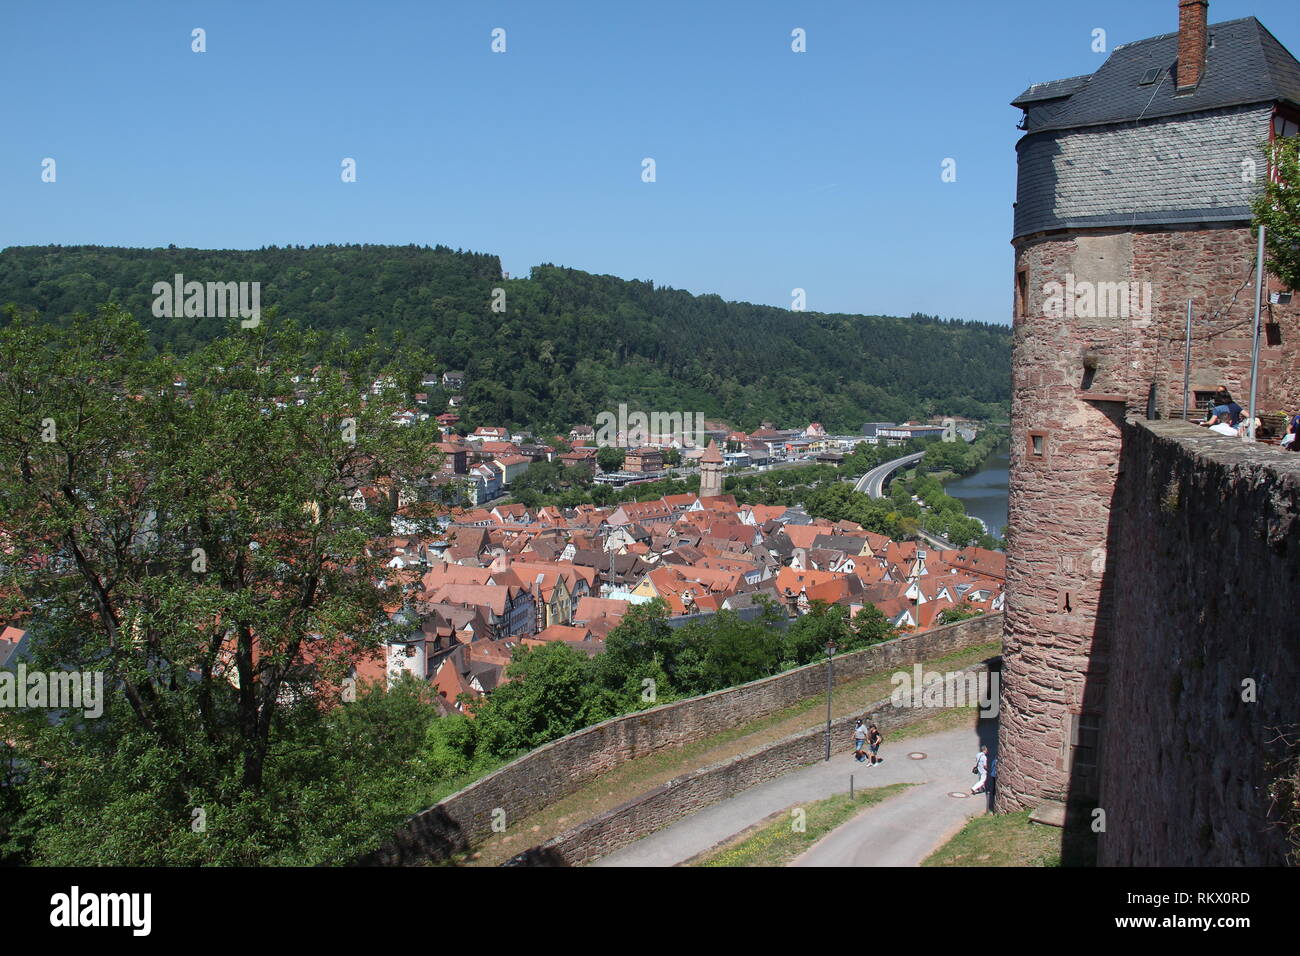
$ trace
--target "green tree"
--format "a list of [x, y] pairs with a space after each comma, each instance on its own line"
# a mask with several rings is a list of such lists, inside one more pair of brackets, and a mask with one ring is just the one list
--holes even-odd
[[661, 599], [631, 607], [618, 624], [606, 637], [604, 652], [595, 659], [597, 678], [601, 685], [611, 690], [620, 690], [631, 681], [638, 682], [645, 678], [655, 679], [657, 672], [667, 676], [668, 686], [659, 688], [659, 692], [669, 692], [681, 686], [684, 644], [679, 634], [666, 623], [668, 608]]
[[980, 616], [983, 612], [976, 608], [959, 604], [942, 610], [938, 616], [937, 623], [941, 625], [954, 623]]
[[866, 604], [853, 616], [850, 626], [851, 637], [849, 643], [850, 649], [867, 646], [893, 639], [898, 633], [884, 613], [873, 604]]
[[[34, 769], [30, 790], [44, 814], [121, 829], [104, 847], [134, 838], [133, 852], [167, 854], [168, 836], [182, 832], [197, 800], [232, 821], [281, 783], [279, 768], [267, 776], [274, 740], [299, 737], [331, 700], [350, 665], [404, 626], [387, 612], [415, 582], [385, 569], [366, 544], [384, 529], [382, 516], [350, 508], [347, 496], [357, 485], [379, 481], [413, 485], [437, 458], [432, 430], [392, 424], [399, 405], [381, 395], [359, 404], [356, 391], [372, 356], [336, 338], [279, 325], [270, 314], [259, 329], [235, 329], [184, 359], [150, 354], [140, 325], [115, 307], [56, 328], [14, 313], [0, 334], [0, 523], [8, 537], [6, 612], [30, 611], [34, 667], [101, 670], [110, 693], [100, 721], [56, 724], [0, 715], [18, 757]], [[314, 356], [324, 356], [312, 396], [301, 406], [275, 400], [294, 391], [291, 376], [308, 372]], [[62, 860], [54, 836], [43, 852]]]
[[498, 687], [478, 714], [480, 720], [484, 710], [492, 711], [512, 729], [512, 745], [532, 748], [573, 732], [611, 715], [601, 711], [588, 659], [579, 651], [561, 642], [551, 642], [541, 646], [517, 651], [515, 659], [507, 669], [510, 682]]
[[625, 449], [610, 446], [603, 446], [597, 452], [597, 462], [602, 472], [617, 472], [622, 469], [625, 458]]
[[699, 639], [704, 646], [700, 670], [701, 684], [692, 690], [703, 693], [748, 682], [776, 673], [782, 657], [783, 645], [780, 631], [762, 625], [745, 623], [732, 611], [720, 611], [706, 622], [696, 626], [700, 628], [699, 634], [688, 634], [687, 639]]
[[1276, 177], [1265, 177], [1263, 188], [1252, 203], [1256, 226], [1265, 226], [1266, 267], [1290, 289], [1300, 289], [1300, 137], [1286, 137], [1263, 145]]
[[841, 605], [832, 605], [822, 601], [813, 601], [808, 612], [791, 623], [784, 636], [784, 659], [803, 665], [824, 657], [826, 644], [831, 640], [839, 647], [847, 646], [851, 632], [848, 623], [848, 609]]

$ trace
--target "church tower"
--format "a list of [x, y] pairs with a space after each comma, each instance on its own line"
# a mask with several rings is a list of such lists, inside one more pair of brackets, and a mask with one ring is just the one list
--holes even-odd
[[699, 497], [720, 496], [723, 492], [723, 474], [724, 462], [715, 440], [711, 440], [700, 460], [700, 484]]

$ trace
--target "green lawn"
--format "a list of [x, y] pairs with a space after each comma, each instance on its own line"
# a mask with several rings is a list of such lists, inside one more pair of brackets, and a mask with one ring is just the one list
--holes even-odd
[[[686, 865], [717, 867], [779, 867], [787, 864], [827, 833], [843, 824], [860, 812], [913, 785], [909, 783], [896, 783], [884, 787], [858, 790], [852, 798], [846, 793], [788, 808], [771, 816], [747, 831], [689, 861]], [[796, 821], [803, 825], [796, 830]], [[798, 817], [794, 811], [804, 811]]]
[[995, 815], [989, 814], [973, 818], [964, 828], [923, 862], [921, 866], [938, 867], [1057, 867], [1061, 865], [1062, 839], [1063, 831], [1059, 828], [1029, 822], [1030, 811]]

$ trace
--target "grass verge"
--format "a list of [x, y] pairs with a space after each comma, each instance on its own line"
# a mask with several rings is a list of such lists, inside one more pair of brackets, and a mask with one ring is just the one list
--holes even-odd
[[[859, 790], [851, 797], [846, 793], [787, 808], [771, 816], [727, 841], [686, 862], [686, 866], [727, 867], [777, 867], [786, 865], [824, 836], [866, 809], [914, 785], [910, 783], [896, 783], [884, 787]], [[803, 811], [802, 818], [796, 817], [796, 811]], [[802, 828], [796, 829], [796, 822], [802, 823]]]
[[973, 818], [956, 835], [921, 863], [926, 867], [1058, 867], [1062, 865], [1062, 829], [1029, 822], [1030, 810], [1015, 813], [989, 814]]

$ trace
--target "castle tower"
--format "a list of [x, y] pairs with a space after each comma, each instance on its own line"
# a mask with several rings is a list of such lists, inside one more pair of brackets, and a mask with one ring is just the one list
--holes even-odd
[[724, 461], [715, 440], [711, 440], [700, 460], [700, 484], [699, 497], [705, 497], [722, 495]]
[[[1245, 407], [1250, 383], [1256, 233], [1248, 205], [1269, 172], [1260, 144], [1277, 135], [1295, 135], [1300, 121], [1300, 65], [1254, 17], [1208, 25], [1206, 0], [1179, 0], [1179, 31], [1118, 47], [1094, 74], [1033, 85], [1012, 103], [1023, 110], [1014, 232], [1013, 388], [1007, 596], [997, 809], [1013, 811], [1056, 799], [1083, 808], [1104, 805], [1103, 759], [1107, 732], [1124, 733], [1105, 724], [1105, 691], [1112, 598], [1117, 588], [1142, 589], [1141, 581], [1117, 581], [1108, 576], [1106, 559], [1125, 417], [1182, 417], [1187, 301], [1192, 300], [1191, 418], [1222, 382]], [[1300, 407], [1300, 371], [1294, 358], [1300, 339], [1296, 306], [1266, 304], [1258, 392], [1262, 410]]]

